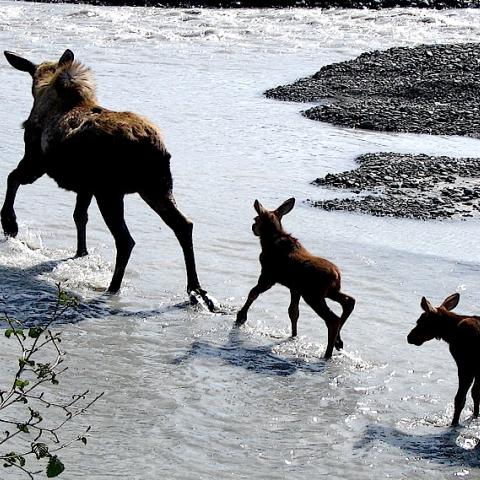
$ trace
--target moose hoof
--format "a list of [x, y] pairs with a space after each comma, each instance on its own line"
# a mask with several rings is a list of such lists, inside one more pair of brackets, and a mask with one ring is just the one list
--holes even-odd
[[110, 285], [106, 291], [107, 294], [110, 295], [114, 295], [120, 292], [120, 287], [118, 286], [114, 286]]
[[247, 315], [241, 311], [239, 311], [236, 318], [236, 325], [243, 325], [247, 320]]
[[74, 257], [75, 258], [80, 258], [86, 256], [88, 256], [88, 251], [86, 250], [80, 250], [82, 251], [77, 251]]
[[2, 215], [2, 217], [1, 221], [3, 230], [6, 236], [11, 237], [16, 237], [18, 233], [18, 225], [15, 216], [6, 215]]
[[342, 340], [338, 338], [337, 339], [335, 343], [335, 348], [338, 350], [344, 349], [343, 348], [344, 345]]
[[215, 303], [212, 298], [209, 297], [206, 291], [200, 288], [196, 288], [188, 291], [191, 305], [204, 304], [210, 312], [215, 312], [216, 308]]

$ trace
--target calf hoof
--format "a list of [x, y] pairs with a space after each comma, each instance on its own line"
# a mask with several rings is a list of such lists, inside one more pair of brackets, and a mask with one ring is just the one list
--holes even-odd
[[75, 254], [74, 258], [80, 258], [88, 255], [88, 251], [86, 250], [77, 250], [76, 254]]
[[458, 421], [453, 420], [450, 425], [452, 427], [458, 427], [459, 423]]
[[337, 338], [336, 343], [335, 341], [335, 346], [336, 350], [340, 350], [343, 349], [344, 345], [342, 340], [341, 338]]
[[3, 214], [1, 217], [1, 222], [3, 230], [6, 236], [11, 237], [16, 237], [18, 233], [18, 226], [15, 215], [7, 215]]

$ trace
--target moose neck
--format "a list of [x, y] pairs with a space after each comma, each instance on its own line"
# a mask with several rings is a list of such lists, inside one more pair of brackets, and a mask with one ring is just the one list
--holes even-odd
[[456, 333], [456, 329], [459, 323], [469, 316], [462, 315], [458, 315], [454, 313], [444, 309], [438, 312], [439, 317], [438, 320], [438, 337], [442, 339], [448, 343], [455, 341]]
[[270, 224], [261, 232], [260, 240], [262, 251], [267, 252], [288, 253], [295, 249], [299, 244], [299, 242], [286, 232], [281, 225]]

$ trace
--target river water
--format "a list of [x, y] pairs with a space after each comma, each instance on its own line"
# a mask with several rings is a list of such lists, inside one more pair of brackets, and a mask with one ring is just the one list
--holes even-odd
[[[336, 193], [309, 185], [315, 177], [352, 168], [357, 154], [382, 151], [468, 156], [478, 156], [479, 142], [471, 139], [357, 131], [314, 122], [299, 116], [304, 105], [266, 100], [262, 91], [317, 71], [322, 65], [353, 58], [365, 50], [423, 43], [480, 41], [480, 11], [384, 10], [380, 11], [344, 10], [172, 10], [41, 4], [0, 1], [0, 36], [2, 48], [15, 51], [35, 61], [57, 58], [67, 46], [94, 71], [102, 106], [143, 113], [162, 127], [171, 156], [178, 207], [193, 219], [198, 269], [203, 286], [225, 307], [226, 314], [213, 314], [185, 305], [185, 275], [181, 252], [172, 233], [136, 195], [126, 200], [126, 219], [136, 243], [120, 296], [108, 298], [98, 291], [108, 285], [114, 256], [113, 242], [93, 203], [88, 226], [89, 257], [74, 260], [73, 193], [62, 191], [48, 177], [21, 188], [17, 200], [18, 240], [0, 240], [0, 290], [9, 313], [23, 319], [42, 316], [59, 283], [81, 299], [80, 310], [61, 326], [69, 369], [59, 388], [64, 395], [88, 389], [106, 394], [81, 421], [94, 426], [88, 446], [62, 451], [67, 478], [176, 479], [264, 479], [479, 478], [480, 462], [475, 446], [480, 437], [480, 423], [471, 419], [471, 400], [467, 400], [460, 429], [449, 429], [457, 372], [445, 344], [433, 341], [420, 348], [406, 344], [406, 336], [420, 313], [419, 300], [424, 294], [436, 304], [453, 291], [461, 292], [460, 312], [477, 311], [480, 246], [477, 221], [418, 221], [319, 211], [304, 204], [305, 199], [328, 198]], [[298, 204], [283, 222], [311, 251], [335, 261], [343, 271], [343, 289], [357, 299], [357, 307], [344, 328], [345, 350], [325, 364], [326, 327], [306, 305], [301, 305], [298, 339], [289, 340], [288, 291], [278, 286], [258, 299], [244, 328], [232, 329], [234, 314], [257, 279], [259, 245], [250, 228], [255, 197], [271, 208], [294, 195]], [[22, 157], [21, 125], [31, 106], [29, 76], [13, 70], [4, 59], [0, 64], [1, 146], [0, 191], [4, 193], [7, 175]], [[8, 379], [9, 365], [15, 363], [15, 343], [3, 341], [0, 379]]]

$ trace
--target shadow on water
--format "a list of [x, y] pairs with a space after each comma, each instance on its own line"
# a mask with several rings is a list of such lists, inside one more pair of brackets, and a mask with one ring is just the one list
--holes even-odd
[[469, 450], [461, 447], [456, 442], [460, 433], [458, 428], [453, 428], [442, 431], [438, 433], [421, 435], [411, 434], [402, 431], [392, 427], [377, 425], [368, 425], [363, 438], [355, 445], [355, 449], [368, 449], [371, 444], [379, 441], [400, 449], [409, 453], [410, 455], [441, 464], [456, 467], [461, 467], [480, 468], [480, 448], [479, 444], [474, 448]]
[[173, 361], [178, 365], [194, 357], [218, 358], [231, 365], [260, 374], [283, 376], [289, 376], [294, 374], [298, 371], [304, 371], [314, 373], [324, 372], [325, 368], [325, 361], [321, 359], [315, 362], [310, 362], [297, 358], [282, 358], [273, 352], [274, 348], [293, 340], [287, 339], [262, 346], [255, 346], [247, 345], [245, 333], [243, 335], [238, 327], [233, 326], [229, 334], [227, 343], [223, 345], [217, 345], [203, 341], [197, 341], [193, 342], [189, 351], [185, 354]]
[[[0, 317], [6, 314], [11, 318], [21, 320], [26, 326], [37, 325], [47, 322], [50, 318], [58, 298], [58, 287], [42, 277], [42, 274], [52, 272], [56, 266], [70, 258], [42, 262], [26, 268], [0, 266]], [[98, 297], [85, 301], [79, 300], [78, 306], [68, 309], [55, 324], [75, 323], [87, 319], [95, 319], [113, 316], [145, 318], [162, 314], [171, 311], [188, 307], [190, 303], [184, 302], [155, 309], [142, 311], [126, 311], [112, 305], [112, 296], [102, 292]], [[5, 321], [0, 321], [0, 328], [5, 328], [7, 324]], [[73, 292], [66, 291], [74, 297], [78, 297]]]

